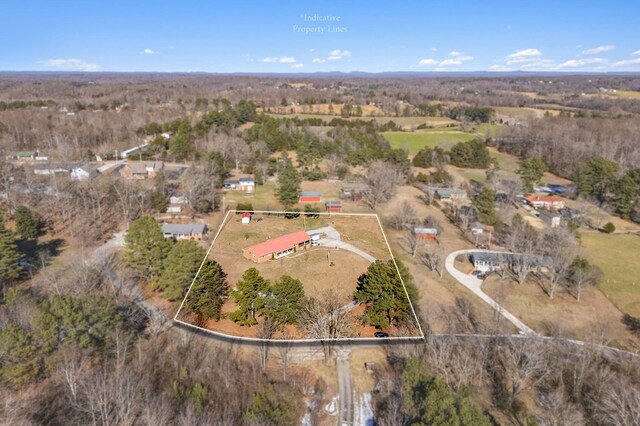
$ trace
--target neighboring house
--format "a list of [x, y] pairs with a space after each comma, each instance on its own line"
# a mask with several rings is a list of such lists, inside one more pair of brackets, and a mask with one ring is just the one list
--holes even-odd
[[164, 164], [163, 162], [131, 162], [126, 164], [120, 169], [120, 173], [124, 178], [129, 179], [150, 179], [154, 178], [157, 174], [163, 170]]
[[181, 213], [183, 208], [181, 204], [169, 203], [171, 204], [168, 204], [166, 212], [169, 213]]
[[238, 179], [230, 179], [224, 181], [224, 190], [229, 191], [240, 191], [249, 193], [253, 193], [255, 190], [255, 182], [254, 178], [250, 177], [246, 177]]
[[99, 174], [99, 171], [95, 168], [91, 166], [87, 165], [83, 165], [81, 166], [72, 167], [70, 171], [70, 178], [75, 181], [83, 181], [91, 179], [95, 177]]
[[340, 213], [342, 210], [342, 206], [340, 201], [338, 200], [330, 200], [326, 202], [325, 203], [326, 212], [331, 213]]
[[244, 224], [249, 224], [251, 220], [251, 214], [247, 212], [243, 212], [241, 216], [241, 223]]
[[550, 262], [547, 256], [515, 254], [511, 253], [487, 252], [473, 252], [469, 257], [469, 259], [473, 265], [475, 270], [483, 273], [490, 272], [500, 269], [509, 269], [518, 262], [527, 262], [531, 270], [538, 270], [546, 268]]
[[166, 223], [162, 225], [163, 234], [165, 238], [172, 238], [175, 240], [202, 240], [207, 231], [207, 226], [204, 224], [168, 224]]
[[437, 240], [438, 230], [435, 228], [414, 227], [412, 231], [418, 240], [422, 240], [426, 241], [431, 240]]
[[561, 215], [553, 212], [542, 210], [539, 211], [539, 215], [538, 217], [549, 226], [552, 228], [559, 227], [561, 223]]
[[35, 159], [39, 157], [39, 153], [36, 149], [36, 151], [25, 151], [17, 152], [15, 158], [18, 160], [37, 160]]
[[298, 231], [293, 233], [278, 237], [252, 246], [247, 248], [243, 249], [243, 256], [247, 259], [257, 263], [263, 263], [273, 259], [277, 259], [282, 257], [310, 247], [312, 238], [306, 231]]
[[171, 204], [186, 204], [188, 203], [186, 197], [184, 196], [176, 196], [174, 195], [170, 197], [169, 202]]
[[321, 193], [319, 192], [313, 192], [310, 191], [306, 192], [301, 192], [299, 195], [299, 203], [318, 203], [322, 201], [321, 198]]
[[468, 196], [466, 191], [462, 189], [446, 188], [439, 188], [435, 190], [436, 197], [443, 201], [464, 201], [468, 199]]
[[470, 224], [469, 228], [472, 234], [475, 235], [486, 233], [493, 233], [495, 232], [495, 228], [493, 226], [485, 225], [477, 221]]
[[561, 197], [557, 196], [541, 195], [531, 195], [524, 197], [528, 204], [537, 209], [543, 208], [544, 209], [553, 209], [557, 210], [561, 209], [565, 207], [565, 200]]
[[45, 175], [66, 174], [71, 172], [68, 166], [64, 166], [60, 165], [59, 166], [53, 165], [49, 165], [47, 166], [34, 168], [33, 170], [35, 175]]
[[346, 186], [342, 188], [342, 199], [350, 199], [355, 202], [362, 201], [367, 191], [365, 187], [350, 186]]

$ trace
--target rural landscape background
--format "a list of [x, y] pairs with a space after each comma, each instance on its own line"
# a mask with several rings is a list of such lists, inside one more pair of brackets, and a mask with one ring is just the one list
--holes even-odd
[[[608, 5], [475, 5], [467, 1], [456, 7], [408, 1], [396, 6], [358, 2], [241, 2], [234, 4], [115, 2], [105, 4], [9, 2], [0, 38], [13, 41], [0, 50], [0, 424], [191, 425], [399, 425], [640, 425], [640, 35], [634, 20], [640, 11], [634, 3], [614, 2]], [[33, 32], [18, 31], [29, 19]]]

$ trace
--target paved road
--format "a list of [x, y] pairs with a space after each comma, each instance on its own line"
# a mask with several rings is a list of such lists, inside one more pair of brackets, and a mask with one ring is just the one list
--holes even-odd
[[310, 234], [324, 234], [319, 241], [321, 247], [334, 248], [346, 250], [354, 253], [362, 257], [371, 263], [375, 262], [375, 258], [362, 250], [352, 245], [341, 240], [339, 232], [332, 227], [325, 227], [307, 231]]
[[487, 303], [494, 309], [518, 328], [521, 332], [529, 334], [535, 334], [535, 332], [516, 317], [505, 309], [488, 295], [481, 290], [482, 280], [479, 279], [472, 275], [464, 273], [455, 268], [454, 263], [456, 258], [461, 255], [466, 255], [475, 252], [498, 253], [494, 251], [473, 249], [471, 250], [461, 250], [450, 253], [446, 259], [445, 264], [446, 269], [454, 278]]
[[346, 350], [338, 350], [336, 364], [337, 362], [337, 368], [339, 388], [339, 406], [338, 425], [340, 426], [353, 425], [355, 410], [354, 401], [354, 392], [351, 381], [350, 368], [349, 360], [348, 359], [350, 351]]

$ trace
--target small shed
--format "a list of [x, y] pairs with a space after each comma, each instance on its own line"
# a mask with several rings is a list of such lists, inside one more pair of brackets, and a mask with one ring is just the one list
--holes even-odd
[[249, 224], [251, 220], [251, 214], [247, 212], [243, 212], [241, 216], [241, 223], [244, 224]]
[[418, 240], [426, 240], [424, 241], [432, 240], [436, 240], [438, 232], [436, 228], [413, 227], [413, 233]]
[[321, 202], [321, 193], [319, 192], [301, 192], [299, 195], [299, 202], [302, 203], [317, 203]]
[[341, 202], [338, 200], [330, 200], [325, 203], [326, 212], [331, 213], [340, 213], [342, 210]]

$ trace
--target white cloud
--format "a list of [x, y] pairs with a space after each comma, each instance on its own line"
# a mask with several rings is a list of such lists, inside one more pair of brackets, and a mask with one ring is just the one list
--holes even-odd
[[583, 54], [597, 54], [609, 51], [615, 49], [615, 46], [611, 45], [602, 45], [604, 46], [600, 46], [582, 51]]
[[266, 57], [261, 60], [262, 62], [269, 63], [294, 63], [296, 62], [295, 58], [286, 56], [282, 56], [284, 57]]
[[301, 63], [298, 63], [293, 65], [292, 64], [291, 68], [298, 69], [303, 67], [305, 65]]
[[351, 52], [347, 50], [344, 50], [336, 49], [331, 51], [329, 55], [331, 55], [326, 59], [331, 61], [343, 59], [343, 58], [351, 56]]
[[443, 66], [454, 65], [458, 65], [462, 64], [462, 62], [456, 59], [447, 59], [439, 63], [440, 68], [441, 67]]
[[315, 58], [311, 61], [314, 63], [324, 63], [327, 61], [324, 59], [319, 58]]
[[433, 52], [437, 52], [439, 50], [435, 47], [431, 47], [429, 50]]
[[148, 48], [144, 49], [145, 50], [140, 51], [140, 54], [149, 55], [157, 54], [161, 52], [157, 51], [156, 51], [152, 49]]
[[452, 51], [448, 54], [451, 56], [459, 56], [463, 55], [462, 52], [456, 51]]
[[419, 61], [419, 65], [434, 65], [438, 63], [438, 61], [433, 59], [425, 58], [427, 59], [422, 59]]
[[640, 58], [633, 58], [635, 59], [625, 60], [619, 61], [612, 64], [612, 65], [616, 67], [625, 66], [631, 66], [640, 65]]
[[310, 48], [308, 51], [311, 53], [315, 51], [315, 49], [314, 48]]
[[492, 71], [511, 71], [512, 69], [503, 65], [492, 65], [489, 69]]
[[455, 56], [452, 58], [446, 59], [440, 62], [439, 65], [440, 67], [452, 65], [461, 65], [463, 62], [472, 60], [474, 58], [473, 57], [460, 54], [462, 56]]
[[528, 48], [530, 49], [526, 49], [518, 51], [508, 55], [507, 56], [508, 59], [527, 58], [541, 56], [542, 54], [543, 53], [539, 50], [534, 48]]
[[578, 68], [587, 66], [595, 64], [603, 64], [607, 62], [607, 60], [602, 58], [587, 58], [583, 59], [574, 59], [568, 60], [558, 66], [558, 68]]
[[41, 64], [48, 68], [59, 70], [74, 71], [96, 71], [100, 68], [98, 64], [89, 63], [83, 60], [70, 58], [71, 59], [51, 59], [39, 62]]
[[640, 55], [640, 50], [638, 50], [634, 52], [633, 51], [632, 55]]

